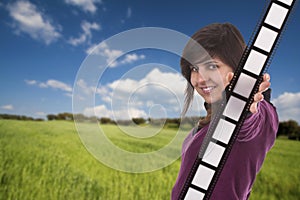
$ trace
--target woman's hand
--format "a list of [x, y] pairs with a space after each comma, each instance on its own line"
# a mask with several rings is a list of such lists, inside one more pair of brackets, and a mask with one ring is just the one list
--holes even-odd
[[[259, 102], [263, 100], [264, 98], [262, 92], [266, 91], [270, 86], [271, 85], [270, 80], [270, 75], [268, 74], [264, 74], [263, 76], [263, 80], [259, 87], [259, 91], [254, 95], [254, 100], [250, 107], [250, 112], [253, 113], [253, 114], [258, 112], [258, 108], [257, 107]], [[226, 79], [228, 82], [229, 83], [233, 77], [234, 74], [231, 72], [227, 74]]]

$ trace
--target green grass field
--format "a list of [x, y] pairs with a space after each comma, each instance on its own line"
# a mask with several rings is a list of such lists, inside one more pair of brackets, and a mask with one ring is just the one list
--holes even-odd
[[[41, 122], [0, 120], [0, 199], [6, 200], [43, 199], [49, 200], [53, 199], [84, 200], [96, 199], [109, 200], [162, 200], [169, 199], [171, 189], [176, 179], [180, 164], [180, 160], [175, 161], [172, 165], [157, 171], [139, 174], [121, 172], [112, 169], [100, 163], [83, 146], [76, 131], [74, 123], [62, 121]], [[250, 200], [270, 200], [274, 199], [287, 200], [299, 199], [300, 195], [300, 142], [278, 139], [274, 147], [268, 155], [261, 171], [256, 180]], [[125, 137], [120, 139], [120, 131], [116, 126], [107, 125], [103, 128], [112, 133], [110, 137], [118, 146], [139, 152], [145, 147], [146, 151], [160, 148], [167, 139], [161, 139], [163, 136], [153, 140], [150, 144], [137, 145]], [[171, 135], [172, 130], [163, 130], [162, 135]]]

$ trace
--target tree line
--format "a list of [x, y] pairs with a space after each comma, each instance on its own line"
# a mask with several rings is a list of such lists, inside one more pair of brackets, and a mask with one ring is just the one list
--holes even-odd
[[4, 114], [0, 114], [0, 119], [5, 119], [16, 120], [31, 121], [43, 121], [45, 120], [41, 118], [37, 118], [29, 117], [24, 115], [20, 115]]
[[[187, 117], [182, 119], [180, 118], [173, 118], [159, 119], [147, 118], [149, 119], [141, 118], [133, 118], [130, 120], [118, 120], [116, 121], [106, 117], [97, 118], [99, 117], [93, 116], [89, 117], [82, 114], [75, 114], [64, 112], [65, 113], [53, 114], [49, 114], [46, 116], [48, 121], [59, 120], [72, 121], [76, 120], [78, 122], [97, 122], [101, 124], [115, 124], [122, 125], [126, 126], [135, 124], [136, 125], [143, 125], [147, 124], [155, 126], [164, 126], [168, 128], [178, 128], [185, 125], [192, 127], [196, 124], [200, 117]], [[279, 123], [279, 127], [278, 129], [277, 136], [283, 136], [289, 139], [294, 140], [300, 140], [300, 125], [294, 120], [284, 121]], [[46, 119], [40, 118], [36, 118], [30, 117], [23, 115], [0, 114], [0, 119], [7, 119], [29, 121], [43, 121]]]

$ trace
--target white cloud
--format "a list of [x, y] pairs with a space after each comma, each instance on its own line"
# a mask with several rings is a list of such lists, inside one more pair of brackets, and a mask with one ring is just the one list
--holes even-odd
[[112, 110], [108, 109], [105, 105], [100, 105], [93, 108], [86, 108], [83, 113], [84, 115], [89, 116], [96, 116], [100, 118], [103, 117], [107, 117], [116, 120], [129, 119], [133, 118], [142, 117], [146, 118], [147, 116], [147, 115], [143, 110], [134, 108], [128, 109]]
[[73, 97], [73, 94], [71, 93], [65, 93], [64, 95], [71, 98]]
[[59, 89], [63, 91], [70, 92], [72, 92], [72, 87], [60, 81], [50, 79], [50, 81], [49, 79], [46, 83], [47, 86], [55, 89]]
[[98, 24], [94, 22], [95, 23], [91, 23], [86, 21], [82, 21], [81, 26], [81, 27], [83, 31], [78, 38], [74, 38], [72, 37], [68, 40], [68, 44], [69, 43], [74, 46], [78, 46], [78, 45], [83, 43], [88, 42], [88, 45], [89, 44], [92, 38], [92, 30], [100, 30], [101, 28], [102, 27]]
[[106, 43], [104, 42], [99, 45], [93, 45], [89, 48], [86, 51], [87, 54], [98, 55], [103, 56], [106, 60], [107, 65], [109, 65], [111, 67], [115, 67], [117, 65], [115, 61], [114, 63], [114, 60], [121, 56], [124, 53], [120, 50], [110, 49]]
[[81, 25], [82, 28], [85, 34], [90, 35], [91, 35], [91, 30], [99, 30], [101, 28], [100, 25], [94, 22], [95, 23], [86, 22], [88, 21], [83, 21]]
[[102, 1], [100, 0], [65, 0], [65, 3], [75, 6], [78, 6], [79, 7], [86, 12], [95, 13], [97, 10], [96, 4], [98, 3], [102, 3]]
[[[102, 56], [106, 59], [106, 63], [108, 67], [116, 67], [122, 64], [126, 64], [134, 62], [140, 60], [145, 59], [145, 55], [138, 55], [134, 53], [130, 54], [128, 54], [122, 55], [125, 53], [121, 50], [116, 49], [112, 49], [104, 42], [103, 42], [99, 45], [95, 45], [95, 44], [89, 47], [86, 51], [87, 54], [97, 55]], [[122, 59], [122, 56], [126, 57]]]
[[31, 85], [36, 85], [41, 88], [50, 88], [62, 90], [62, 91], [67, 92], [66, 95], [69, 96], [73, 96], [70, 94], [73, 90], [71, 86], [63, 82], [56, 80], [50, 79], [45, 82], [41, 82], [34, 80], [25, 80], [26, 84]]
[[138, 55], [134, 53], [132, 54], [126, 54], [125, 58], [119, 62], [122, 64], [132, 63], [138, 60], [140, 60], [145, 59], [145, 55]]
[[182, 76], [178, 73], [165, 72], [161, 72], [159, 69], [155, 68], [142, 79], [140, 80], [129, 79], [125, 79], [117, 80], [107, 85], [108, 90], [111, 90], [113, 106], [117, 109], [120, 107], [125, 107], [142, 109], [150, 109], [154, 105], [159, 105], [165, 108], [165, 110], [174, 114], [176, 112], [180, 110], [183, 103], [184, 95], [183, 97], [186, 82]]
[[86, 108], [83, 112], [84, 115], [87, 116], [92, 116], [103, 117], [107, 117], [111, 118], [112, 114], [112, 112], [111, 111], [107, 109], [105, 105], [101, 105], [97, 106], [93, 108]]
[[282, 121], [286, 121], [291, 119], [295, 120], [300, 123], [300, 92], [296, 93], [285, 92], [272, 101], [275, 106], [276, 106], [278, 114], [279, 114], [279, 120]]
[[47, 44], [49, 44], [57, 40], [61, 35], [59, 32], [59, 28], [55, 27], [50, 21], [42, 12], [38, 11], [37, 7], [33, 4], [28, 1], [21, 0], [8, 5], [7, 8], [11, 17], [13, 18], [14, 22], [13, 26], [16, 30], [17, 34], [18, 33], [22, 32], [30, 35], [33, 39], [37, 40], [41, 40]]
[[9, 104], [10, 105], [4, 105], [0, 107], [1, 109], [6, 110], [14, 110], [14, 109], [13, 105]]
[[78, 80], [76, 84], [77, 84], [77, 85], [81, 90], [82, 91], [86, 94], [92, 94], [93, 91], [96, 91], [94, 89], [88, 86], [86, 82], [82, 79], [81, 79], [79, 80]]
[[127, 12], [127, 18], [130, 18], [132, 15], [132, 11], [131, 7], [128, 7]]
[[76, 84], [84, 94], [89, 95], [94, 95], [92, 94], [96, 93], [100, 95], [107, 95], [108, 93], [107, 89], [103, 87], [99, 88], [94, 87], [92, 86], [88, 86], [86, 82], [82, 79], [79, 79]]
[[48, 87], [47, 83], [46, 83], [40, 82], [42, 83], [38, 83], [38, 86], [41, 88], [47, 88]]
[[26, 84], [31, 85], [36, 85], [37, 83], [37, 81], [35, 80], [25, 80]]

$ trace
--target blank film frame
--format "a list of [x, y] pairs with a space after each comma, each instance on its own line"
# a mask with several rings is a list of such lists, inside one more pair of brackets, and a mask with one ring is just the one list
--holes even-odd
[[232, 80], [229, 88], [234, 88], [229, 90], [228, 100], [221, 105], [216, 116], [213, 120], [201, 148], [199, 155], [194, 164], [179, 198], [181, 200], [196, 200], [209, 199], [213, 191], [215, 185], [228, 156], [249, 108], [252, 102], [253, 98], [261, 81], [260, 79], [266, 67], [280, 36], [284, 29], [287, 20], [295, 4], [296, 0], [271, 0], [266, 12], [259, 25], [252, 42], [245, 52], [243, 57], [240, 62], [239, 67], [235, 73], [236, 78]]

